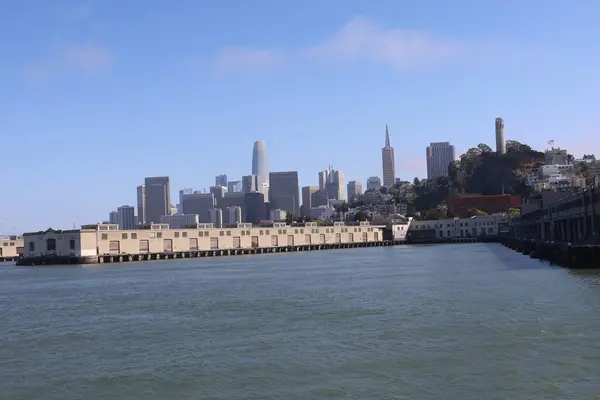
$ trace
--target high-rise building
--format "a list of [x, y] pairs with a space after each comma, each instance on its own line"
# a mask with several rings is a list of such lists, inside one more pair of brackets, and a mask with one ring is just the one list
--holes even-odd
[[455, 148], [448, 142], [432, 142], [426, 149], [427, 173], [427, 178], [430, 179], [436, 179], [434, 178], [449, 176], [448, 167], [455, 159]]
[[223, 227], [223, 214], [222, 209], [218, 208], [214, 208], [209, 210], [210, 219], [210, 223], [212, 223], [215, 228], [219, 228]]
[[252, 174], [258, 176], [258, 181], [257, 188], [261, 184], [265, 182], [269, 182], [269, 175], [267, 161], [266, 151], [266, 147], [264, 141], [260, 140], [254, 142], [252, 158]]
[[379, 177], [373, 176], [374, 177], [369, 177], [367, 180], [367, 190], [379, 190], [381, 187], [381, 180]]
[[146, 223], [160, 223], [160, 217], [164, 215], [170, 215], [171, 210], [170, 209], [171, 202], [170, 201], [170, 180], [168, 176], [161, 177], [149, 177], [145, 178], [146, 213]]
[[330, 170], [328, 169], [320, 172], [319, 171], [318, 177], [319, 181], [319, 185], [318, 189], [321, 190], [325, 190], [327, 182], [328, 182], [329, 178], [329, 174]]
[[302, 188], [302, 203], [300, 216], [310, 216], [310, 211], [312, 207], [312, 197], [311, 199], [312, 194], [319, 190], [319, 187], [315, 186], [306, 186]]
[[392, 187], [395, 183], [395, 158], [394, 149], [395, 148], [391, 147], [388, 127], [386, 123], [385, 142], [385, 146], [382, 150], [382, 156], [383, 178], [383, 185], [387, 187]]
[[348, 200], [352, 199], [363, 194], [362, 184], [358, 181], [350, 181], [347, 185], [347, 192]]
[[117, 208], [117, 222], [119, 225], [119, 229], [124, 230], [130, 230], [135, 229], [136, 224], [135, 221], [135, 207], [128, 205], [124, 205]]
[[505, 154], [506, 152], [505, 142], [504, 135], [504, 122], [502, 118], [496, 118], [495, 121], [495, 130], [496, 148], [496, 152], [499, 154]]
[[109, 214], [109, 223], [114, 224], [118, 224], [118, 212], [116, 211], [111, 211]]
[[227, 208], [228, 216], [228, 223], [231, 224], [235, 224], [242, 223], [243, 220], [242, 215], [242, 208], [239, 206], [231, 206]]
[[231, 207], [240, 207], [242, 211], [242, 222], [244, 222], [243, 217], [246, 211], [246, 193], [236, 192], [238, 193], [226, 193], [224, 197], [220, 201], [221, 206], [218, 208], [224, 209], [223, 216], [224, 223], [229, 224], [233, 224], [238, 223], [235, 221], [229, 221], [229, 214], [227, 210]]
[[267, 202], [269, 201], [268, 194], [269, 196], [269, 186], [270, 186], [268, 182], [263, 182], [260, 186], [258, 191], [264, 195], [264, 201]]
[[215, 201], [213, 193], [202, 193], [197, 191], [191, 194], [183, 194], [180, 192], [181, 201], [183, 214], [198, 214], [200, 223], [207, 223], [211, 222], [210, 217], [209, 210], [215, 208]]
[[137, 198], [138, 224], [142, 224], [146, 223], [146, 198], [145, 185], [141, 185], [137, 186]]
[[234, 193], [235, 192], [242, 192], [242, 183], [239, 179], [238, 181], [228, 181], [227, 188], [228, 188], [228, 192]]
[[227, 176], [226, 174], [220, 174], [222, 175], [217, 175], [215, 178], [215, 186], [221, 186], [228, 187], [228, 183]]
[[[319, 173], [319, 178], [320, 190], [324, 190], [328, 193], [329, 199], [336, 200], [345, 200], [345, 195], [344, 176], [342, 171], [334, 169], [333, 166], [330, 165], [328, 169]], [[326, 184], [322, 185], [321, 179], [325, 178], [325, 183]]]
[[227, 192], [228, 192], [226, 186], [222, 186], [218, 185], [220, 186], [211, 186], [209, 190], [214, 196], [217, 209], [218, 208], [222, 208], [221, 201]]
[[251, 175], [243, 176], [242, 179], [242, 192], [252, 192], [259, 191], [259, 180], [258, 175], [252, 174]]
[[244, 198], [245, 210], [243, 210], [244, 217], [242, 222], [257, 224], [262, 220], [266, 219], [267, 213], [267, 204], [264, 199], [265, 194], [258, 192], [249, 192], [244, 194]]
[[269, 195], [269, 201], [271, 205], [271, 209], [281, 209], [295, 215], [299, 215], [299, 194], [298, 175], [297, 171], [288, 171], [286, 172], [273, 172], [269, 174], [269, 182], [270, 186]]
[[[321, 207], [325, 206], [329, 206], [329, 197], [328, 193], [324, 190], [317, 190], [316, 192], [312, 193], [311, 198], [311, 209], [313, 208]], [[310, 208], [309, 210], [307, 210], [309, 216], [310, 214]]]

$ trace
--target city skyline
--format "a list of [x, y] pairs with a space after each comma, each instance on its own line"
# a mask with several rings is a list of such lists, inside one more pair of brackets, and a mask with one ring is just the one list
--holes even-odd
[[[146, 176], [170, 176], [172, 188], [207, 188], [217, 174], [225, 173], [234, 179], [248, 173], [249, 146], [260, 137], [268, 146], [270, 171], [299, 170], [299, 186], [313, 185], [316, 166], [330, 162], [342, 169], [347, 180], [361, 180], [381, 175], [381, 125], [387, 122], [392, 129], [397, 175], [403, 179], [425, 176], [424, 147], [432, 141], [451, 141], [458, 155], [481, 142], [495, 148], [492, 120], [501, 115], [506, 122], [505, 140], [517, 140], [542, 150], [550, 139], [573, 154], [599, 153], [593, 104], [600, 82], [593, 68], [600, 55], [595, 18], [600, 9], [600, 3], [546, 5], [540, 2], [488, 3], [427, 1], [423, 3], [348, 0], [342, 7], [310, 0], [301, 4], [262, 2], [232, 10], [221, 3], [206, 5], [189, 2], [173, 9], [157, 3], [145, 4], [141, 12], [135, 3], [110, 0], [89, 4], [86, 13], [76, 13], [85, 3], [67, 0], [39, 4], [35, 14], [23, 3], [13, 2], [0, 17], [0, 29], [6, 38], [21, 38], [4, 42], [3, 82], [0, 97], [6, 106], [0, 111], [3, 163], [10, 170], [3, 178], [1, 203], [5, 209], [0, 230], [34, 230], [44, 227], [68, 228], [100, 218], [121, 203], [134, 205], [137, 197], [130, 191]], [[45, 193], [45, 208], [35, 206], [39, 192]], [[321, 9], [319, 14], [302, 12], [312, 5]], [[87, 167], [90, 159], [101, 160], [95, 168]], [[166, 28], [162, 33], [153, 29], [159, 21]], [[281, 17], [266, 25], [273, 12]]]

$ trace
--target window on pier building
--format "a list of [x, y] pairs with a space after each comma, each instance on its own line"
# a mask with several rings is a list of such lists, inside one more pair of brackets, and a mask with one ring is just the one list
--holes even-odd
[[224, 236], [225, 235], [224, 231], [220, 231], [219, 234], [219, 236]]
[[128, 238], [128, 234], [126, 233], [122, 233], [122, 239], [127, 239]]
[[131, 233], [131, 238], [133, 239], [137, 239], [137, 233]]
[[35, 243], [33, 242], [29, 242], [29, 251], [31, 252], [35, 251]]
[[[226, 236], [231, 236], [231, 231], [228, 230], [226, 234], [228, 235]], [[243, 230], [242, 233], [243, 235]]]
[[175, 238], [179, 238], [180, 237], [180, 233], [179, 232], [175, 232], [174, 235]]
[[182, 237], [184, 237], [184, 238], [188, 236], [187, 232], [182, 232]]
[[156, 235], [157, 238], [162, 238], [162, 232], [157, 232]]
[[52, 238], [50, 238], [46, 240], [47, 251], [55, 251], [56, 249], [56, 239]]
[[70, 243], [70, 249], [73, 250], [75, 249], [75, 240], [73, 239], [71, 239], [69, 245]]
[[108, 234], [104, 233], [102, 234], [101, 235], [101, 240], [108, 240]]

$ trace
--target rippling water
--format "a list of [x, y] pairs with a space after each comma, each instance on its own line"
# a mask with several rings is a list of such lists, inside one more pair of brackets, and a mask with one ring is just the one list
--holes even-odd
[[0, 267], [0, 399], [120, 399], [468, 399], [593, 399], [600, 394], [600, 274], [592, 272], [575, 272], [551, 266], [491, 243], [432, 246], [411, 246], [106, 265], [91, 267]]

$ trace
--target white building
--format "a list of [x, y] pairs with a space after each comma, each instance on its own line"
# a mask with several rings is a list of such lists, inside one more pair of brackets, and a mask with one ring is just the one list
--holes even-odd
[[552, 176], [556, 177], [560, 176], [564, 176], [566, 178], [570, 178], [573, 172], [573, 165], [565, 164], [566, 165], [560, 164], [552, 164], [550, 165], [543, 165], [539, 170], [539, 174], [542, 179], [545, 179]]
[[270, 219], [273, 221], [282, 221], [286, 220], [287, 216], [287, 212], [285, 210], [279, 209], [274, 209], [276, 210], [271, 210], [270, 215]]
[[493, 215], [489, 216], [477, 216], [469, 218], [459, 218], [438, 220], [420, 221], [412, 220], [409, 226], [409, 230], [408, 235], [415, 234], [411, 236], [423, 238], [419, 233], [429, 233], [431, 237], [427, 236], [428, 239], [445, 239], [474, 238], [486, 236], [495, 236], [507, 228], [509, 220], [508, 216], [504, 215]]
[[427, 179], [434, 179], [440, 177], [445, 177], [449, 176], [449, 165], [455, 161], [455, 148], [448, 142], [432, 142], [426, 149], [427, 173]]
[[161, 216], [161, 223], [169, 225], [170, 229], [183, 229], [188, 226], [195, 226], [199, 224], [199, 218], [198, 214], [175, 214], [171, 215]]

